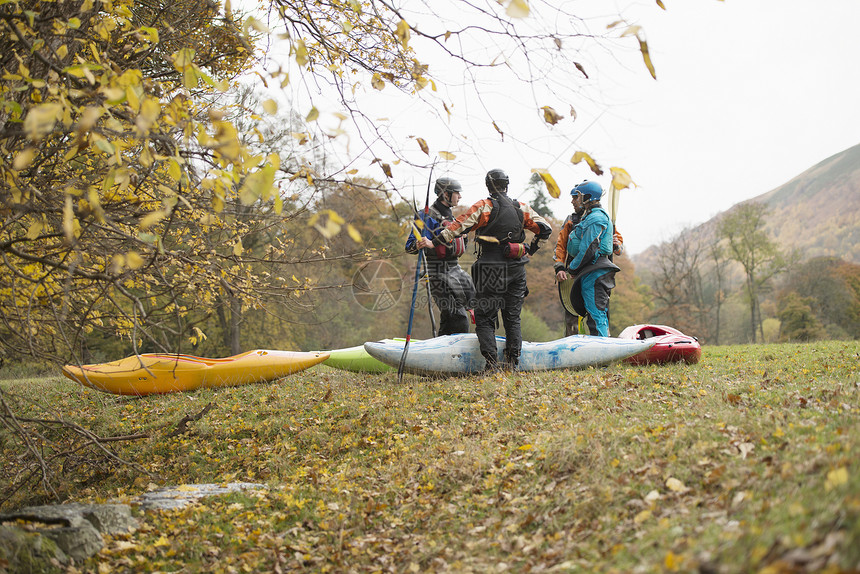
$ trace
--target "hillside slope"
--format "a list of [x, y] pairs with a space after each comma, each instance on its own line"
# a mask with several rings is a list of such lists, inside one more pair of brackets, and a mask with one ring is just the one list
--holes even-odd
[[[820, 256], [834, 256], [860, 265], [860, 144], [820, 162], [781, 186], [737, 205], [692, 229], [685, 232], [695, 235], [697, 239], [705, 240], [713, 236], [720, 218], [743, 203], [760, 202], [767, 204], [770, 209], [767, 230], [784, 249], [798, 249], [804, 259]], [[657, 246], [653, 246], [632, 258], [639, 272], [653, 269], [656, 260]]]

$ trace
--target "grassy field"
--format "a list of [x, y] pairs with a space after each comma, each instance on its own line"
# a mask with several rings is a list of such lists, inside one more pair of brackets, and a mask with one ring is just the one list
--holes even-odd
[[[265, 483], [268, 491], [213, 498], [180, 511], [139, 513], [144, 526], [131, 535], [109, 539], [106, 548], [82, 568], [93, 572], [269, 572], [425, 572], [849, 572], [860, 566], [860, 342], [830, 342], [801, 345], [709, 347], [698, 366], [627, 367], [435, 380], [408, 377], [399, 385], [394, 375], [357, 375], [320, 367], [272, 384], [145, 398], [115, 397], [84, 389], [58, 376], [0, 381], [19, 413], [43, 417], [26, 399], [36, 399], [103, 437], [146, 433], [148, 437], [109, 444], [122, 458], [140, 463], [151, 475], [129, 466], [114, 467], [109, 473], [79, 461], [60, 476], [60, 494], [76, 501], [126, 500], [156, 486], [188, 483], [244, 481]], [[32, 488], [9, 499], [0, 511], [45, 500]], [[168, 436], [182, 417], [199, 413], [211, 402], [213, 406], [182, 435]], [[4, 429], [0, 433], [4, 467], [21, 452]], [[11, 474], [3, 471], [0, 492], [8, 491]]]

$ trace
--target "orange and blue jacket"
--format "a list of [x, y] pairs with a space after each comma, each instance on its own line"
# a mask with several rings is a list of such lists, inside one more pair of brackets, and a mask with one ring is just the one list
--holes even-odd
[[[566, 269], [567, 263], [572, 257], [566, 252], [570, 234], [575, 226], [580, 222], [581, 216], [574, 212], [566, 218], [563, 224], [558, 237], [555, 249], [554, 258], [554, 269], [557, 271]], [[613, 253], [620, 256], [623, 251], [623, 238], [616, 227], [613, 234]]]
[[[474, 230], [478, 235], [482, 228], [487, 227], [493, 207], [492, 199], [486, 198], [475, 203], [466, 211], [460, 215], [446, 228], [442, 229], [439, 235], [445, 242], [449, 242], [456, 237]], [[517, 201], [523, 215], [523, 228], [533, 232], [539, 241], [546, 240], [551, 234], [552, 230], [550, 224], [527, 204]]]

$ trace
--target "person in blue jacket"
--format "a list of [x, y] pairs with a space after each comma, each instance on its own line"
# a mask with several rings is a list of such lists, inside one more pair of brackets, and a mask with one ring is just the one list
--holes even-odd
[[613, 249], [614, 227], [608, 214], [599, 204], [604, 190], [596, 181], [584, 181], [572, 189], [572, 195], [580, 195], [582, 199], [582, 212], [580, 222], [573, 227], [568, 238], [566, 251], [570, 258], [565, 267], [558, 272], [560, 282], [568, 274], [575, 278], [570, 293], [570, 300], [577, 314], [585, 317], [590, 333], [605, 337], [610, 337], [609, 328], [608, 307], [611, 291], [615, 286], [615, 273], [620, 270], [610, 259]]
[[425, 223], [427, 236], [416, 238], [413, 233], [408, 236], [405, 248], [407, 252], [415, 254], [420, 249], [424, 250], [430, 286], [431, 295], [440, 312], [439, 336], [469, 332], [469, 325], [475, 298], [475, 289], [472, 279], [460, 266], [458, 260], [466, 250], [466, 237], [459, 237], [448, 244], [435, 244], [431, 238], [438, 237], [442, 229], [450, 224], [454, 219], [452, 209], [458, 205], [462, 192], [461, 185], [454, 179], [443, 177], [436, 180], [434, 188], [437, 198], [429, 210], [429, 216]]

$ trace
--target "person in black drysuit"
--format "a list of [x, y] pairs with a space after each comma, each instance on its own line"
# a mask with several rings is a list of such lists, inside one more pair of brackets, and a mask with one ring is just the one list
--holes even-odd
[[[500, 310], [506, 334], [506, 345], [504, 353], [504, 368], [517, 370], [522, 343], [520, 317], [523, 301], [528, 293], [525, 268], [529, 256], [537, 251], [541, 241], [545, 241], [551, 234], [550, 224], [528, 205], [511, 199], [507, 196], [508, 176], [501, 169], [492, 169], [487, 174], [484, 181], [491, 196], [477, 202], [440, 232], [434, 243], [449, 242], [474, 229], [479, 250], [478, 258], [470, 270], [477, 293], [475, 309], [476, 332], [487, 370], [495, 370], [499, 368], [495, 335]], [[525, 228], [535, 234], [530, 245], [525, 244]]]
[[[407, 239], [406, 251], [410, 253], [418, 253], [418, 249], [424, 249], [428, 275], [430, 282], [431, 295], [440, 312], [439, 336], [469, 332], [470, 314], [475, 298], [475, 290], [471, 277], [459, 266], [458, 259], [465, 252], [467, 237], [458, 237], [449, 244], [434, 245], [426, 236], [417, 238], [412, 232]], [[425, 220], [425, 227], [430, 237], [437, 236], [443, 227], [450, 224], [454, 220], [452, 210], [459, 203], [462, 192], [461, 185], [455, 180], [444, 177], [437, 180], [434, 187], [437, 198], [429, 210], [429, 218]]]

